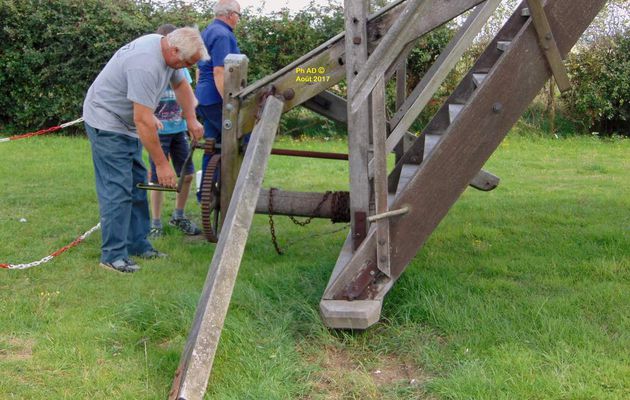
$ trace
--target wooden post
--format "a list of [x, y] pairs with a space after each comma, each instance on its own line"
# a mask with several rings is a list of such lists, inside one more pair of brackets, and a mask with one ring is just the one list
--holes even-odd
[[236, 94], [245, 84], [247, 77], [248, 59], [245, 55], [229, 54], [224, 61], [224, 87], [222, 121], [221, 176], [221, 222], [224, 222], [227, 214], [227, 210], [234, 190], [239, 171], [241, 160], [239, 153], [239, 138], [243, 135], [238, 130], [238, 118], [240, 110], [240, 101]]
[[[407, 96], [407, 81], [406, 77], [407, 69], [407, 58], [405, 57], [400, 63], [396, 69], [396, 90], [395, 109], [398, 110], [403, 104]], [[400, 140], [394, 149], [396, 164], [402, 157], [402, 156], [406, 151], [405, 144], [405, 140]]]
[[[374, 88], [372, 95], [372, 107], [374, 163], [374, 186], [376, 209], [376, 214], [382, 214], [388, 211], [387, 159], [387, 153], [385, 147], [385, 143], [387, 127], [386, 123], [385, 96], [385, 90], [384, 77], [381, 77]], [[377, 239], [377, 263], [378, 269], [386, 275], [390, 277], [389, 248], [389, 220], [387, 218], [376, 221]]]
[[[351, 216], [351, 233], [354, 240], [354, 249], [358, 248], [367, 233], [367, 215], [369, 211], [370, 192], [368, 174], [368, 149], [370, 138], [370, 124], [369, 103], [365, 102], [353, 112], [350, 107], [353, 98], [348, 98], [348, 133], [350, 185], [351, 198], [350, 202]], [[344, 5], [346, 36], [345, 34], [346, 74], [349, 93], [353, 87], [355, 78], [366, 63], [368, 54], [367, 27], [367, 0], [345, 0]]]
[[216, 351], [240, 265], [267, 163], [280, 119], [284, 103], [274, 97], [268, 97], [261, 119], [255, 128], [248, 146], [225, 221], [224, 228], [217, 244], [197, 310], [189, 338], [182, 356], [169, 399], [174, 400], [201, 400], [205, 393]]

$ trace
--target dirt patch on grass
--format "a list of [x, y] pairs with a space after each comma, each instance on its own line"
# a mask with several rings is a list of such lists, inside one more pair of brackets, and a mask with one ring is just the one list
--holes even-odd
[[0, 361], [22, 361], [31, 359], [33, 354], [33, 349], [35, 345], [35, 341], [32, 339], [10, 338], [0, 338]]
[[421, 388], [431, 377], [413, 363], [393, 355], [383, 355], [379, 356], [369, 355], [362, 355], [358, 356], [347, 350], [330, 346], [323, 349], [318, 354], [306, 356], [308, 362], [316, 364], [321, 368], [310, 379], [313, 383], [312, 394], [303, 399], [321, 399], [332, 400], [350, 398], [373, 399], [394, 398], [386, 393], [398, 390], [422, 392]]

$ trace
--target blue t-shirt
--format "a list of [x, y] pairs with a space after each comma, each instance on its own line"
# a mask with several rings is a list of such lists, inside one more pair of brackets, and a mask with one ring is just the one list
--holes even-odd
[[[155, 111], [155, 116], [163, 123], [163, 128], [158, 131], [159, 134], [174, 134], [187, 131], [187, 123], [182, 117], [182, 110], [176, 100], [175, 93], [170, 84], [164, 92], [163, 92], [158, 105]], [[181, 70], [189, 83], [191, 83], [192, 79], [187, 68], [182, 68]]]
[[222, 98], [217, 89], [214, 80], [213, 68], [219, 66], [224, 66], [224, 60], [228, 54], [241, 54], [237, 43], [236, 38], [231, 27], [221, 20], [216, 19], [202, 32], [202, 37], [211, 57], [209, 61], [201, 61], [198, 63], [199, 73], [199, 80], [196, 87], [195, 93], [200, 105], [210, 105], [222, 103]]

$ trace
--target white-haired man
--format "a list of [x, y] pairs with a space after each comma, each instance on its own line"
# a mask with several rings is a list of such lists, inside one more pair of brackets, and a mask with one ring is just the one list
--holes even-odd
[[[239, 2], [233, 0], [219, 0], [214, 7], [215, 18], [213, 22], [207, 26], [202, 35], [206, 47], [211, 57], [209, 61], [200, 62], [198, 66], [198, 78], [195, 93], [199, 102], [197, 112], [204, 122], [204, 138], [209, 139], [216, 139], [217, 143], [221, 143], [222, 109], [224, 82], [224, 59], [229, 54], [241, 54], [233, 31], [241, 18]], [[204, 155], [202, 162], [202, 169], [204, 173], [209, 159], [209, 155]]]
[[116, 52], [97, 77], [89, 89], [83, 104], [83, 114], [86, 130], [91, 144], [102, 233], [101, 266], [122, 272], [135, 272], [140, 268], [130, 257], [152, 258], [165, 256], [153, 248], [147, 238], [150, 228], [150, 220], [146, 192], [135, 187], [139, 183], [146, 183], [147, 173], [142, 157], [143, 145], [155, 163], [159, 184], [170, 187], [176, 187], [176, 175], [161, 148], [157, 132], [160, 124], [154, 113], [163, 92], [170, 84], [181, 107], [191, 136], [197, 139], [202, 138], [203, 126], [196, 120], [195, 109], [197, 102], [192, 89], [180, 69], [210, 58], [197, 28], [179, 28], [166, 36], [155, 34], [145, 35], [125, 45]]

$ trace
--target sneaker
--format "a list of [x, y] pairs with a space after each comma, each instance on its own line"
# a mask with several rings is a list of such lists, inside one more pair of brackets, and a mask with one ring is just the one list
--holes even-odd
[[170, 225], [176, 227], [186, 234], [192, 236], [196, 235], [200, 235], [202, 232], [192, 221], [185, 217], [181, 218], [171, 218], [169, 222]]
[[113, 270], [122, 273], [132, 273], [141, 269], [136, 263], [129, 259], [121, 259], [110, 263], [106, 262], [101, 262], [100, 265], [101, 267]]
[[139, 257], [145, 259], [154, 259], [163, 258], [167, 257], [167, 254], [160, 252], [155, 249], [151, 249], [149, 250], [148, 250], [143, 253], [137, 255], [137, 257]]
[[148, 237], [152, 239], [154, 239], [162, 237], [164, 235], [163, 228], [161, 227], [152, 227], [150, 230]]

